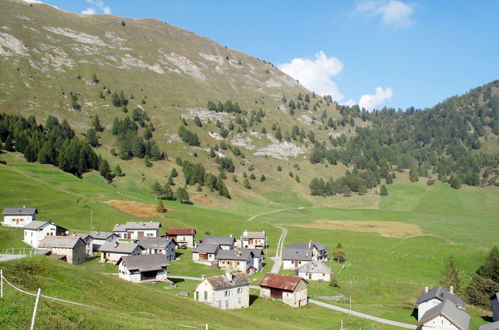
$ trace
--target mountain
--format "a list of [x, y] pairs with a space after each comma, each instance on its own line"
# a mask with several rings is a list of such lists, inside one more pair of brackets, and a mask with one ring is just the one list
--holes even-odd
[[[0, 29], [0, 112], [21, 115], [27, 120], [13, 124], [5, 115], [2, 139], [30, 145], [28, 155], [21, 149], [29, 161], [43, 160], [79, 176], [94, 168], [111, 181], [111, 171], [118, 165], [125, 175], [115, 176], [111, 184], [123, 189], [149, 189], [157, 180], [162, 188], [168, 181], [173, 192], [186, 183], [192, 201], [226, 207], [241, 199], [263, 202], [274, 201], [278, 191], [303, 203], [331, 203], [309, 195], [332, 195], [351, 191], [364, 194], [381, 183], [407, 179], [405, 172], [431, 178], [433, 174], [444, 182], [459, 175], [462, 182], [473, 175], [473, 181], [496, 161], [498, 82], [493, 82], [463, 96], [450, 99], [431, 109], [400, 111], [388, 108], [369, 113], [357, 106], [340, 106], [329, 97], [316, 96], [270, 63], [216, 43], [206, 38], [154, 19], [135, 20], [107, 15], [77, 15], [42, 4], [31, 4], [18, 0], [7, 0], [0, 3], [4, 15]], [[87, 159], [85, 166], [63, 162], [60, 155], [76, 150]], [[63, 142], [58, 136], [89, 142], [92, 148], [75, 143], [58, 148]], [[318, 188], [308, 187], [315, 177]], [[452, 131], [447, 129], [448, 119], [452, 119]], [[45, 130], [40, 132], [39, 124], [45, 124]], [[449, 148], [457, 143], [462, 149]], [[169, 175], [174, 168], [178, 176]], [[483, 151], [492, 156], [481, 156]]]

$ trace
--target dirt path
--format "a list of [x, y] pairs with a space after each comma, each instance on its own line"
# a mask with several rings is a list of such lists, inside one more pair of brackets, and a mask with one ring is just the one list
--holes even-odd
[[282, 209], [281, 209], [269, 212], [262, 213], [254, 215], [247, 219], [247, 221], [251, 221], [260, 216], [273, 214], [276, 213], [281, 212], [287, 210], [288, 210], [288, 208], [284, 208]]
[[283, 227], [277, 226], [274, 227], [281, 229], [282, 232], [278, 241], [276, 249], [276, 256], [271, 258], [274, 262], [274, 264], [272, 268], [271, 273], [278, 273], [281, 267], [282, 263], [282, 253], [284, 245], [284, 241], [287, 234], [287, 229]]

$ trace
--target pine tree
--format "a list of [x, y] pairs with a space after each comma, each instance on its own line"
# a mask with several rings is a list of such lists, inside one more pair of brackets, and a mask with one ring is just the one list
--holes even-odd
[[262, 174], [260, 178], [260, 181], [263, 182], [267, 179], [266, 178], [264, 174]]
[[167, 200], [175, 200], [175, 195], [173, 191], [168, 183], [166, 183], [162, 190], [162, 192], [164, 196]]
[[181, 203], [189, 203], [189, 197], [188, 193], [185, 188], [181, 187], [178, 187], [176, 192], [176, 196], [177, 200]]
[[9, 134], [6, 139], [5, 142], [5, 150], [9, 151], [10, 152], [14, 151], [14, 145], [13, 140], [11, 135]]
[[440, 282], [441, 285], [447, 288], [453, 287], [454, 292], [459, 293], [461, 292], [461, 281], [458, 269], [456, 263], [454, 256], [449, 256], [445, 264], [442, 272], [442, 276]]
[[157, 181], [156, 181], [152, 184], [151, 188], [153, 193], [157, 199], [161, 199], [161, 198], [163, 195], [163, 190], [159, 182]]
[[243, 184], [246, 189], [251, 189], [251, 186], [247, 178], [245, 178]]
[[380, 195], [382, 196], [386, 196], [388, 195], [388, 191], [385, 185], [381, 185], [380, 190]]
[[161, 200], [159, 200], [158, 205], [156, 207], [156, 211], [160, 213], [164, 213], [168, 210], [164, 207], [163, 201]]
[[173, 167], [170, 173], [170, 176], [173, 178], [178, 177], [178, 173], [175, 167]]
[[338, 263], [346, 261], [345, 260], [345, 252], [341, 243], [338, 243], [334, 252], [333, 256], [333, 260], [337, 261]]
[[93, 147], [98, 147], [99, 145], [98, 137], [94, 128], [89, 128], [86, 133], [86, 137], [87, 143]]
[[115, 176], [119, 177], [124, 176], [124, 174], [120, 166], [118, 165], [120, 164], [117, 164], [113, 172]]
[[105, 129], [104, 128], [101, 124], [98, 115], [96, 115], [92, 117], [91, 125], [97, 132], [101, 132]]

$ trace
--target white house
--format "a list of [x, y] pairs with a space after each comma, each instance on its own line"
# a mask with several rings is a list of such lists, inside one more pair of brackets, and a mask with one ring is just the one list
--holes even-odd
[[177, 244], [179, 248], [193, 248], [194, 246], [194, 241], [196, 233], [196, 230], [192, 228], [169, 228], [166, 230], [166, 234], [174, 240]]
[[446, 301], [427, 310], [418, 322], [417, 327], [418, 330], [432, 330], [436, 329], [455, 330], [468, 330], [471, 318], [471, 316], [457, 307], [451, 300], [446, 300]]
[[38, 212], [36, 208], [28, 208], [22, 207], [24, 208], [4, 208], [2, 212], [3, 218], [2, 225], [6, 226], [17, 227], [23, 227], [32, 221], [36, 220], [36, 215]]
[[285, 303], [293, 307], [299, 307], [304, 306], [308, 303], [307, 292], [307, 287], [308, 283], [300, 277], [283, 275], [271, 273], [267, 273], [259, 284], [260, 286], [260, 297], [264, 298], [268, 298], [281, 300]]
[[215, 276], [204, 279], [196, 288], [194, 292], [194, 300], [222, 309], [230, 309], [245, 308], [249, 306], [249, 286], [250, 282], [246, 274], [242, 273], [230, 274], [232, 273], [226, 273], [225, 275]]
[[216, 255], [216, 259], [218, 268], [225, 270], [238, 270], [245, 273], [250, 273], [250, 270], [253, 265], [253, 255], [251, 251], [247, 250], [225, 250], [219, 249]]
[[203, 244], [217, 244], [223, 250], [233, 250], [235, 247], [235, 240], [234, 238], [231, 234], [230, 237], [226, 237], [210, 236], [205, 238], [200, 242]]
[[48, 255], [57, 259], [66, 261], [66, 262], [77, 265], [83, 263], [87, 257], [86, 253], [85, 244], [81, 239], [77, 237], [63, 236], [46, 236], [39, 242], [39, 248], [49, 250], [50, 252]]
[[425, 291], [419, 297], [416, 302], [418, 306], [418, 320], [420, 320], [425, 313], [430, 309], [446, 301], [446, 300], [450, 300], [458, 309], [465, 310], [466, 305], [460, 298], [460, 297], [454, 294], [451, 287], [451, 291], [446, 290], [443, 286], [437, 286], [428, 291], [428, 287], [425, 287]]
[[144, 248], [142, 252], [143, 255], [148, 254], [160, 254], [164, 255], [166, 260], [171, 261], [176, 259], [176, 243], [169, 237], [142, 237], [136, 242]]
[[116, 242], [107, 242], [102, 245], [100, 249], [101, 253], [101, 262], [110, 262], [116, 264], [121, 257], [141, 255], [143, 250], [143, 247], [136, 243], [114, 241]]
[[239, 249], [242, 251], [247, 251], [251, 252], [252, 256], [252, 262], [250, 268], [250, 273], [258, 272], [262, 271], [263, 267], [263, 250], [261, 249]]
[[112, 232], [102, 232], [94, 231], [89, 234], [91, 250], [93, 252], [97, 252], [104, 243], [109, 242], [114, 242], [118, 240], [119, 237], [120, 236]]
[[282, 260], [283, 258], [283, 269], [288, 270], [294, 270], [312, 261], [312, 249], [303, 249], [287, 248], [283, 250]]
[[116, 224], [113, 229], [114, 233], [120, 236], [120, 238], [127, 239], [138, 239], [142, 237], [159, 237], [159, 229], [161, 226], [161, 222], [150, 222], [128, 222], [125, 224]]
[[289, 247], [289, 248], [294, 249], [299, 249], [304, 250], [311, 249], [312, 253], [312, 260], [314, 261], [318, 261], [322, 262], [328, 260], [328, 252], [327, 250], [322, 243], [318, 242], [314, 242], [310, 241], [309, 243], [292, 243]]
[[150, 282], [159, 282], [167, 280], [167, 271], [168, 263], [162, 254], [150, 254], [148, 255], [137, 255], [121, 257], [117, 263], [119, 271], [119, 277], [132, 282], [142, 282], [146, 281]]
[[328, 282], [331, 280], [331, 268], [326, 266], [323, 262], [312, 261], [300, 267], [296, 271], [297, 275], [304, 279], [308, 281], [311, 280], [315, 281]]
[[244, 231], [241, 237], [241, 248], [256, 249], [264, 249], [266, 246], [266, 242], [267, 240], [265, 231], [259, 232], [252, 232]]
[[49, 222], [41, 221], [32, 221], [25, 226], [24, 227], [24, 236], [23, 241], [28, 244], [34, 248], [38, 248], [40, 242], [44, 237], [49, 236], [67, 236], [68, 232], [65, 228], [61, 227]]
[[200, 243], [197, 247], [192, 250], [192, 257], [194, 262], [209, 265], [213, 265], [211, 264], [216, 263], [216, 256], [217, 252], [221, 249], [219, 245], [217, 244], [212, 244]]

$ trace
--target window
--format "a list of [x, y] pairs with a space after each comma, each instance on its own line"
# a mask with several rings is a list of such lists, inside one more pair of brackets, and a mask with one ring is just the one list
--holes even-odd
[[227, 290], [224, 292], [224, 296], [230, 296], [230, 292], [231, 291]]
[[242, 293], [242, 288], [237, 288], [237, 293], [239, 293], [237, 294]]
[[206, 291], [204, 291], [204, 300], [207, 301], [208, 299], [208, 292]]

